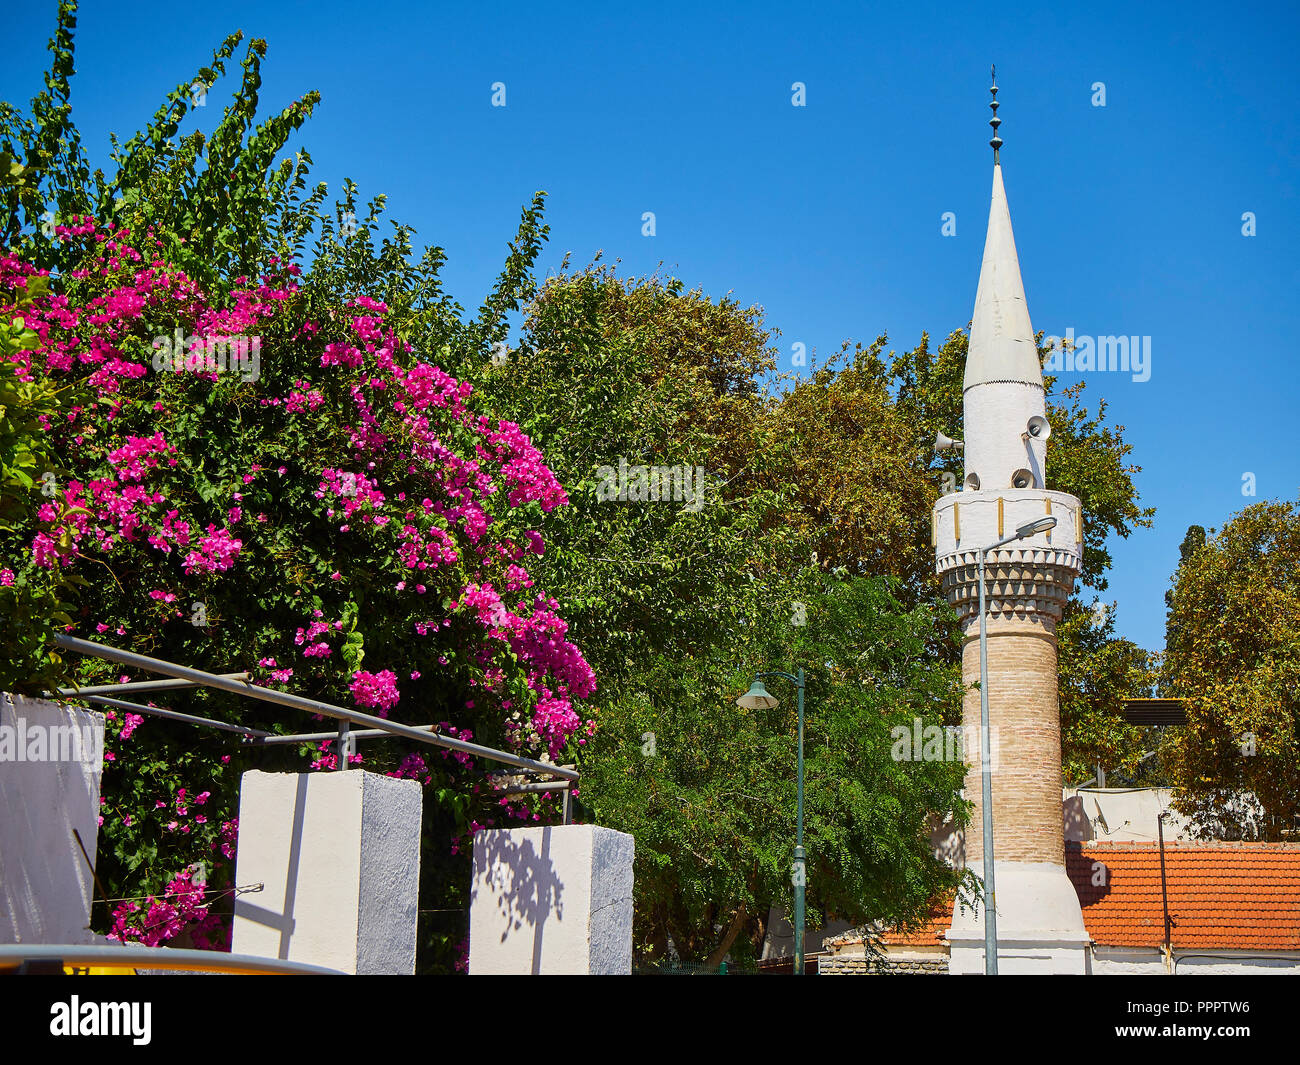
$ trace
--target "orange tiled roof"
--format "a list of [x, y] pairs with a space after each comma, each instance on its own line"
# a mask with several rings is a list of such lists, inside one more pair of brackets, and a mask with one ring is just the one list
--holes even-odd
[[[954, 897], [950, 895], [946, 900], [938, 899], [933, 902], [929, 913], [924, 922], [911, 932], [903, 934], [891, 927], [880, 932], [879, 937], [883, 945], [896, 947], [919, 946], [933, 947], [946, 945], [945, 934], [950, 926]], [[825, 940], [826, 944], [833, 948], [860, 945], [863, 940], [863, 929], [853, 928]]]
[[937, 900], [932, 906], [930, 913], [924, 923], [911, 932], [901, 933], [892, 928], [885, 930], [881, 936], [882, 944], [895, 947], [947, 945], [945, 936], [952, 922], [954, 896], [949, 896], [945, 899]]
[[[1254, 950], [1300, 950], [1300, 845], [1275, 843], [1194, 843], [1178, 841], [1164, 844], [1173, 947]], [[1071, 842], [1066, 845], [1067, 871], [1078, 892], [1087, 930], [1097, 944], [1109, 946], [1160, 946], [1164, 934], [1159, 845], [1153, 842]], [[1094, 866], [1098, 862], [1106, 867], [1104, 886], [1093, 886]]]

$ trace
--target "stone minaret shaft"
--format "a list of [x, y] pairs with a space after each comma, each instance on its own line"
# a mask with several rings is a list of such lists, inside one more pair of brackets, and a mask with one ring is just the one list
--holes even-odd
[[[993, 829], [997, 888], [999, 954], [1005, 938], [1016, 944], [1049, 944], [1055, 971], [1077, 971], [1086, 936], [1077, 899], [1064, 870], [1056, 627], [1082, 562], [1082, 510], [1078, 498], [1046, 489], [1046, 450], [1050, 434], [1038, 350], [1027, 307], [1000, 164], [995, 157], [990, 214], [973, 318], [963, 388], [965, 479], [962, 489], [940, 498], [932, 512], [936, 565], [947, 597], [960, 614], [963, 632], [964, 722], [968, 771], [964, 795], [975, 804], [965, 835], [965, 860], [978, 872], [982, 871], [981, 784], [979, 761], [980, 696], [978, 551], [1014, 534], [1019, 527], [1046, 516], [1057, 518], [1055, 527], [986, 552], [988, 679], [992, 752]], [[959, 905], [950, 934], [953, 971], [982, 971], [982, 964], [961, 958], [984, 950], [977, 917], [963, 916]], [[1031, 972], [1036, 964], [1027, 952], [1018, 963]], [[994, 152], [1002, 145], [994, 125]]]
[[[995, 854], [996, 862], [1048, 862], [1064, 867], [1060, 733], [1057, 688], [1056, 623], [1073, 579], [1073, 570], [1052, 550], [1001, 549], [986, 559], [987, 632]], [[967, 860], [979, 864], [982, 854], [981, 780], [978, 741], [980, 718], [977, 566], [954, 558], [942, 575], [946, 592], [962, 617], [963, 727], [969, 742], [965, 796], [976, 804], [964, 837]], [[1055, 512], [1062, 518], [1073, 519], [1062, 507]], [[1027, 513], [1016, 522], [1029, 520]]]

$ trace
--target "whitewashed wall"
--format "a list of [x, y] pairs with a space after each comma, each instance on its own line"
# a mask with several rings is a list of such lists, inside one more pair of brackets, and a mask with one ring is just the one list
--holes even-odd
[[[1300, 954], [1280, 952], [1252, 952], [1206, 951], [1207, 956], [1198, 956], [1198, 952], [1174, 950], [1178, 976], [1239, 974], [1244, 975], [1300, 975]], [[1098, 975], [1168, 975], [1169, 971], [1159, 948], [1129, 948], [1093, 946], [1092, 973]]]
[[103, 714], [0, 692], [0, 943], [82, 944], [99, 941], [88, 930], [92, 890], [92, 872], [72, 830], [77, 830], [92, 863], [96, 855], [104, 726]]

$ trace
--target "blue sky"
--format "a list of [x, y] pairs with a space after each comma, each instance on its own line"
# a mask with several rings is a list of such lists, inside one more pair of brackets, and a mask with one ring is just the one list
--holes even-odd
[[[74, 113], [89, 149], [102, 160], [110, 129], [125, 140], [234, 28], [269, 41], [261, 97], [267, 113], [316, 88], [324, 98], [301, 138], [333, 193], [350, 176], [366, 197], [386, 192], [390, 213], [448, 251], [447, 287], [464, 305], [476, 307], [501, 265], [521, 207], [536, 189], [547, 189], [552, 236], [542, 268], [555, 269], [566, 250], [582, 266], [599, 250], [635, 275], [663, 268], [709, 293], [763, 306], [788, 359], [796, 341], [826, 357], [844, 342], [888, 334], [892, 348], [911, 348], [927, 330], [935, 344], [970, 320], [991, 190], [987, 68], [998, 63], [1005, 176], [1032, 321], [1049, 334], [1151, 336], [1151, 379], [1092, 372], [1084, 395], [1127, 429], [1143, 503], [1158, 508], [1154, 527], [1112, 544], [1117, 631], [1152, 650], [1163, 646], [1164, 596], [1187, 525], [1216, 526], [1258, 498], [1297, 498], [1295, 409], [1300, 390], [1293, 339], [1300, 334], [1300, 138], [1299, 9], [1293, 4], [736, 4], [525, 4], [233, 3], [89, 3], [79, 14]], [[39, 0], [10, 13], [0, 98], [23, 103], [38, 89], [56, 4]], [[238, 68], [210, 93], [200, 125], [210, 126], [238, 77]], [[506, 83], [506, 107], [491, 107], [493, 82]], [[806, 107], [791, 106], [793, 82], [806, 84]], [[941, 236], [943, 213], [956, 213], [956, 236]], [[643, 212], [655, 212], [656, 236], [642, 236]], [[1243, 236], [1243, 213], [1254, 212], [1256, 236]], [[1244, 474], [1255, 474], [1256, 496], [1243, 497]], [[1105, 107], [1093, 106], [1095, 82], [1105, 83]]]

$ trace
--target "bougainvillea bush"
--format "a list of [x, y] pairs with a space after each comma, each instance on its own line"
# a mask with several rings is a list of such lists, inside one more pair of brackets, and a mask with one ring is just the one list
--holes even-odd
[[[93, 168], [71, 115], [76, 3], [60, 0], [50, 69], [27, 111], [0, 101], [0, 614], [0, 680], [21, 693], [128, 678], [120, 666], [54, 649], [50, 638], [61, 631], [216, 672], [249, 671], [255, 681], [539, 758], [571, 761], [592, 732], [594, 675], [568, 633], [561, 606], [530, 576], [567, 497], [527, 434], [487, 406], [476, 386], [489, 372], [489, 352], [534, 287], [531, 270], [545, 235], [539, 193], [525, 210], [500, 277], [476, 315], [466, 315], [440, 288], [441, 248], [415, 255], [409, 227], [378, 239], [383, 196], [362, 207], [350, 181], [331, 211], [323, 182], [307, 188], [311, 159], [304, 147], [280, 156], [320, 99], [314, 91], [259, 119], [263, 40], [247, 42], [240, 81], [212, 129], [180, 131], [193, 114], [195, 81], [213, 91], [244, 35], [232, 33], [194, 75], [181, 81], [141, 132], [112, 144], [106, 169]], [[234, 881], [239, 773], [250, 768], [298, 771], [337, 768], [330, 744], [252, 747], [233, 734], [107, 708], [102, 810], [93, 927], [127, 940], [221, 948], [227, 944]], [[405, 741], [363, 742], [352, 762], [423, 783], [425, 819], [421, 867], [421, 970], [451, 969], [463, 955], [468, 903], [468, 838], [483, 825], [557, 818], [558, 796], [506, 802], [485, 778], [489, 763]], [[331, 730], [334, 722], [204, 688], [156, 694], [154, 704], [281, 733]]]
[[[33, 478], [42, 500], [0, 573], [7, 589], [52, 573], [84, 576], [69, 632], [217, 672], [249, 670], [259, 682], [418, 724], [442, 723], [447, 732], [545, 760], [558, 760], [594, 726], [582, 708], [596, 681], [552, 599], [529, 576], [528, 565], [546, 550], [539, 525], [567, 496], [519, 426], [479, 409], [473, 387], [441, 370], [437, 354], [415, 353], [386, 322], [386, 305], [368, 297], [327, 302], [299, 286], [297, 265], [281, 264], [216, 300], [163, 258], [158, 238], [87, 219], [57, 229], [58, 239], [79, 250], [79, 265], [55, 280], [13, 256], [0, 259], [0, 297], [10, 309], [24, 301], [23, 323], [37, 340], [8, 355], [19, 379], [63, 384], [72, 401], [41, 425], [58, 464]], [[217, 733], [186, 736], [203, 768], [186, 790], [157, 795], [152, 782], [184, 779], [173, 759], [154, 766], [131, 746], [156, 725], [113, 716], [109, 731], [104, 833], [122, 860], [172, 881], [166, 897], [118, 905], [116, 934], [156, 942], [158, 927], [212, 937], [204, 915], [189, 904], [198, 870], [148, 862], [161, 851], [219, 864], [230, 847], [237, 771], [256, 757]], [[353, 760], [432, 783], [459, 817], [443, 843], [461, 852], [464, 836], [500, 811], [473, 760], [429, 750], [385, 758], [368, 746]], [[186, 708], [284, 732], [312, 730], [308, 716], [198, 691], [184, 698]], [[121, 669], [89, 658], [77, 663], [83, 680], [111, 680]], [[333, 753], [316, 752], [313, 767], [333, 768]], [[115, 787], [117, 764], [133, 775]], [[513, 816], [541, 816], [519, 805]]]

